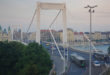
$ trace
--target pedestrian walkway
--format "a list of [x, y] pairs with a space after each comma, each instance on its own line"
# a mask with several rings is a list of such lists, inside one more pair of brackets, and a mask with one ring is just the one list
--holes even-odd
[[61, 75], [64, 71], [64, 62], [61, 58], [60, 56], [55, 56], [51, 55], [51, 59], [53, 60], [53, 64], [55, 64], [55, 70], [57, 75]]

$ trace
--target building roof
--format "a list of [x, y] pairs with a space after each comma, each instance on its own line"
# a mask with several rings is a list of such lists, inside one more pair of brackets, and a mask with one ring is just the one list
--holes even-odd
[[78, 35], [78, 32], [74, 32], [74, 35]]
[[74, 35], [83, 35], [83, 32], [74, 32]]
[[79, 32], [80, 35], [83, 35], [83, 32]]
[[[48, 30], [39, 30], [42, 32], [51, 32]], [[51, 30], [53, 32], [57, 32], [55, 30]]]

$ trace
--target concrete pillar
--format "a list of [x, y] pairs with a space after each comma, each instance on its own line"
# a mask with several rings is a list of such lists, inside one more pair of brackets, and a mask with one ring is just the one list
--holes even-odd
[[62, 10], [63, 22], [63, 44], [65, 45], [67, 42], [67, 32], [66, 19], [66, 8], [65, 6], [63, 10]]
[[37, 20], [37, 25], [36, 38], [36, 43], [37, 41], [40, 45], [40, 4], [41, 3], [37, 2], [37, 14], [36, 12], [37, 16], [36, 14]]
[[63, 44], [66, 44], [67, 42], [67, 33], [66, 20], [66, 5], [63, 3], [47, 3], [37, 2], [37, 14], [36, 12], [37, 16], [37, 25], [36, 38], [36, 43], [37, 41], [40, 45], [40, 9], [48, 9], [52, 10], [50, 9], [54, 10], [52, 9], [57, 10], [62, 10], [63, 22], [63, 26], [64, 24], [63, 29]]

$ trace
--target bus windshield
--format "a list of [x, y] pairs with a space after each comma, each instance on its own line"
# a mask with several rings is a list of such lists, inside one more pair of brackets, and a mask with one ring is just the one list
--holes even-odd
[[83, 60], [80, 61], [81, 65], [81, 66], [85, 66], [85, 61]]

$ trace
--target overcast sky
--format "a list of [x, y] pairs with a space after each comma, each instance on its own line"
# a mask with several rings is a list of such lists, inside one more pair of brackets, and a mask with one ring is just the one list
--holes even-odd
[[[3, 25], [4, 27], [8, 25], [17, 25], [21, 24], [23, 26], [23, 30], [26, 30], [30, 23], [30, 21], [32, 17], [36, 7], [36, 3], [37, 1], [46, 2], [53, 2], [62, 3], [66, 2], [67, 8], [67, 25], [70, 29], [71, 28], [76, 31], [89, 31], [89, 16], [88, 9], [85, 9], [84, 6], [91, 5], [98, 5], [97, 9], [96, 7], [95, 9], [95, 13], [93, 15], [93, 26], [92, 24], [93, 31], [110, 31], [110, 0], [0, 0], [0, 25]], [[41, 29], [48, 28], [48, 27], [52, 20], [56, 15], [59, 12], [57, 11], [52, 11], [46, 10], [42, 10], [41, 13]], [[62, 24], [61, 13], [60, 15], [55, 23], [56, 24], [53, 24], [52, 28], [61, 29], [62, 29]], [[30, 31], [36, 31], [36, 19], [35, 19], [31, 28]]]

